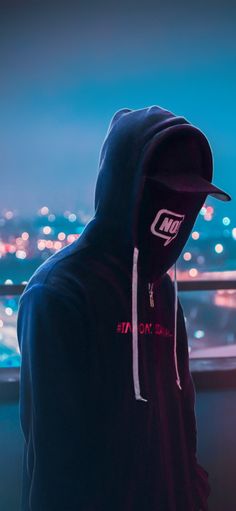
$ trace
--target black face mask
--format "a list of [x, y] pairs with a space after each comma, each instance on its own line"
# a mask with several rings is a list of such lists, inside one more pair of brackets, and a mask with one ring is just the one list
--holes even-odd
[[161, 189], [158, 182], [146, 180], [137, 219], [137, 244], [139, 251], [139, 272], [140, 276], [148, 280], [153, 281], [157, 279], [167, 271], [175, 263], [187, 241], [191, 232], [198, 214], [207, 197], [207, 193], [182, 193], [166, 189]]

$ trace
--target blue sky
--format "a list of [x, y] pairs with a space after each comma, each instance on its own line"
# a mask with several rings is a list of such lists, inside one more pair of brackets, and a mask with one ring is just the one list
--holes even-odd
[[228, 3], [206, 2], [191, 6], [182, 2], [177, 5], [169, 1], [162, 10], [155, 2], [138, 4], [134, 2], [116, 5], [101, 4], [97, 10], [89, 3], [77, 5], [70, 2], [31, 2], [1, 7], [0, 38], [0, 58], [1, 70], [0, 93], [0, 159], [1, 167], [0, 212], [5, 208], [16, 209], [23, 215], [32, 215], [39, 207], [46, 205], [53, 211], [84, 209], [88, 213], [92, 213], [99, 152], [110, 118], [116, 110], [123, 107], [136, 108], [157, 104], [185, 117], [203, 130], [212, 145], [215, 163], [214, 182], [231, 193], [233, 199], [231, 203], [221, 203], [213, 199], [208, 202], [216, 204], [221, 213], [236, 218], [235, 206], [236, 166], [236, 104], [235, 100], [236, 80], [236, 56], [235, 7]]

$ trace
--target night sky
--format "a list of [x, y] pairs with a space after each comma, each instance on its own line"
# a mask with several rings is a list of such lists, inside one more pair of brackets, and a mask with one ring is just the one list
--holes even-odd
[[236, 6], [229, 2], [205, 1], [190, 3], [165, 1], [165, 9], [156, 2], [145, 1], [139, 4], [133, 1], [111, 3], [73, 2], [22, 2], [0, 2], [0, 160], [1, 166], [0, 215], [5, 208], [16, 210], [22, 215], [34, 215], [39, 207], [47, 205], [52, 212], [83, 210], [92, 214], [99, 153], [110, 119], [114, 112], [122, 107], [139, 108], [156, 104], [184, 116], [200, 128], [208, 137], [214, 154], [214, 182], [232, 195], [232, 203], [222, 203], [213, 199], [208, 202], [217, 206], [219, 212], [236, 220], [235, 196], [236, 178], [236, 29]]

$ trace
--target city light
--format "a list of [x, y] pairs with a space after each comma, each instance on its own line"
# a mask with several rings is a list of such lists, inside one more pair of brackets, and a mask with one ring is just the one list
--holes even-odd
[[77, 217], [76, 216], [74, 213], [71, 213], [68, 217], [69, 221], [72, 222], [76, 221]]
[[222, 220], [223, 225], [228, 226], [229, 225], [231, 221], [229, 217], [224, 217]]
[[209, 221], [211, 221], [213, 216], [214, 210], [215, 209], [211, 206], [208, 206], [204, 209], [206, 209], [204, 216], [204, 220]]
[[14, 212], [10, 210], [5, 213], [5, 217], [7, 220], [12, 219], [14, 215], [13, 213]]
[[205, 333], [203, 330], [196, 330], [194, 333], [194, 337], [197, 339], [202, 339], [204, 337]]
[[200, 211], [200, 215], [204, 216], [206, 214], [207, 210], [208, 209], [204, 206], [203, 206]]
[[52, 229], [50, 226], [47, 226], [43, 227], [43, 233], [46, 234], [46, 235], [51, 233]]
[[66, 234], [63, 232], [59, 232], [57, 238], [58, 236], [58, 239], [62, 241], [66, 238]]
[[200, 236], [200, 235], [198, 231], [194, 231], [193, 233], [192, 231], [192, 237], [194, 240], [198, 240]]
[[5, 314], [9, 316], [11, 316], [13, 313], [13, 309], [10, 307], [6, 307], [5, 310]]
[[224, 248], [222, 244], [221, 243], [217, 243], [215, 246], [215, 252], [219, 254], [223, 252]]
[[190, 261], [192, 258], [192, 256], [190, 252], [185, 252], [183, 256], [184, 260], [186, 261]]
[[26, 252], [23, 250], [17, 250], [15, 255], [17, 255], [15, 256], [19, 259], [25, 259], [26, 257]]
[[46, 206], [45, 206], [41, 208], [40, 211], [41, 215], [48, 215], [49, 211], [49, 208]]
[[3, 244], [0, 240], [0, 252], [2, 255], [6, 253], [6, 249], [4, 243]]
[[191, 268], [188, 273], [189, 273], [189, 276], [192, 277], [196, 277], [198, 274], [198, 270], [195, 268]]
[[207, 206], [206, 210], [207, 208], [207, 213], [212, 215], [214, 212], [214, 208], [211, 206]]
[[46, 242], [46, 247], [50, 249], [53, 248], [53, 241], [51, 240], [46, 240], [45, 244]]
[[62, 243], [60, 241], [56, 241], [55, 240], [54, 245], [55, 250], [60, 250], [58, 249], [62, 248]]
[[46, 245], [45, 241], [43, 240], [39, 240], [37, 244], [38, 249], [41, 251], [45, 249]]
[[[38, 251], [42, 252], [40, 255], [42, 261], [49, 257], [49, 251], [54, 252], [60, 250], [63, 246], [71, 243], [78, 239], [85, 226], [81, 221], [82, 215], [86, 216], [81, 209], [74, 213], [69, 210], [63, 211], [57, 215], [49, 214], [49, 209], [46, 205], [37, 211], [44, 216], [41, 224], [36, 217], [31, 223], [29, 220], [23, 221], [21, 225], [16, 217], [16, 223], [13, 230], [13, 221], [9, 226], [9, 234], [4, 229], [8, 229], [7, 220], [5, 226], [3, 227], [0, 239], [0, 255], [1, 261], [5, 258], [14, 256], [18, 259], [30, 259], [39, 256]], [[200, 212], [204, 220], [211, 220], [214, 218], [213, 225], [207, 230], [206, 234], [199, 229], [194, 229], [189, 238], [186, 247], [181, 256], [180, 271], [184, 271], [187, 278], [195, 278], [200, 272], [205, 272], [209, 266], [214, 271], [221, 262], [221, 257], [214, 257], [214, 253], [219, 255], [223, 253], [228, 254], [231, 249], [230, 243], [232, 239], [236, 240], [236, 224], [233, 223], [233, 219], [228, 216], [214, 216], [214, 208], [205, 204]], [[0, 219], [5, 221], [6, 215], [10, 218], [15, 211], [10, 209], [2, 211], [3, 218]], [[73, 229], [68, 228], [68, 222], [77, 222]], [[49, 218], [52, 222], [56, 218], [56, 224], [49, 226]], [[195, 267], [188, 269], [190, 261], [191, 265], [195, 264]], [[7, 279], [10, 285], [11, 279]], [[198, 243], [194, 242], [198, 239]]]
[[234, 290], [218, 290], [214, 297], [214, 304], [220, 307], [224, 307], [236, 309], [236, 291]]
[[24, 240], [28, 240], [29, 238], [29, 233], [28, 232], [24, 232], [21, 234], [21, 238]]
[[71, 234], [67, 236], [67, 239], [68, 243], [72, 243], [74, 241], [78, 238], [78, 235]]
[[212, 214], [207, 212], [206, 213], [204, 216], [204, 220], [209, 221], [213, 220], [212, 219]]

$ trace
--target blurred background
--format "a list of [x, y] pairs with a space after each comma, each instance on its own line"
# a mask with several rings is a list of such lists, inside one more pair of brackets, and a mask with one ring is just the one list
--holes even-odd
[[[0, 153], [1, 175], [0, 198], [0, 285], [25, 284], [37, 267], [50, 255], [78, 237], [94, 211], [94, 192], [98, 169], [99, 152], [110, 120], [115, 111], [123, 107], [135, 109], [156, 104], [184, 116], [203, 131], [209, 139], [214, 157], [214, 183], [232, 194], [232, 202], [225, 203], [209, 197], [201, 211], [191, 236], [178, 261], [179, 279], [236, 279], [236, 219], [235, 196], [236, 174], [236, 104], [235, 100], [236, 80], [236, 3], [203, 1], [191, 4], [186, 2], [136, 2], [132, 0], [116, 3], [106, 2], [47, 2], [39, 1], [1, 3], [0, 30], [1, 79], [0, 84]], [[195, 293], [191, 296], [183, 295], [190, 345], [191, 357], [203, 348], [226, 345], [226, 351], [214, 351], [213, 355], [236, 355], [236, 339], [235, 324], [236, 294], [234, 289], [226, 290], [218, 289], [213, 292]], [[20, 356], [15, 335], [15, 323], [19, 296], [4, 295], [0, 303], [0, 366], [20, 365]]]
[[[152, 105], [158, 105], [185, 117], [203, 131], [209, 140], [214, 156], [214, 183], [232, 195], [232, 202], [225, 203], [209, 197], [201, 210], [191, 235], [177, 263], [180, 286], [180, 298], [184, 308], [189, 339], [189, 357], [207, 371], [215, 361], [220, 369], [236, 361], [236, 209], [235, 205], [236, 169], [236, 104], [235, 100], [236, 80], [236, 2], [203, 0], [192, 2], [167, 0], [163, 3], [154, 0], [109, 2], [32, 0], [13, 2], [0, 0], [0, 163], [1, 167], [0, 198], [0, 368], [15, 370], [20, 368], [20, 355], [16, 334], [16, 321], [19, 295], [35, 269], [53, 253], [76, 240], [94, 212], [94, 192], [98, 169], [99, 153], [110, 119], [116, 110], [125, 107], [136, 109]], [[214, 504], [214, 511], [236, 511], [232, 499], [222, 508], [219, 495]], [[219, 405], [214, 401], [213, 411]], [[190, 283], [198, 282], [194, 289]], [[207, 414], [207, 401], [203, 408]]]

